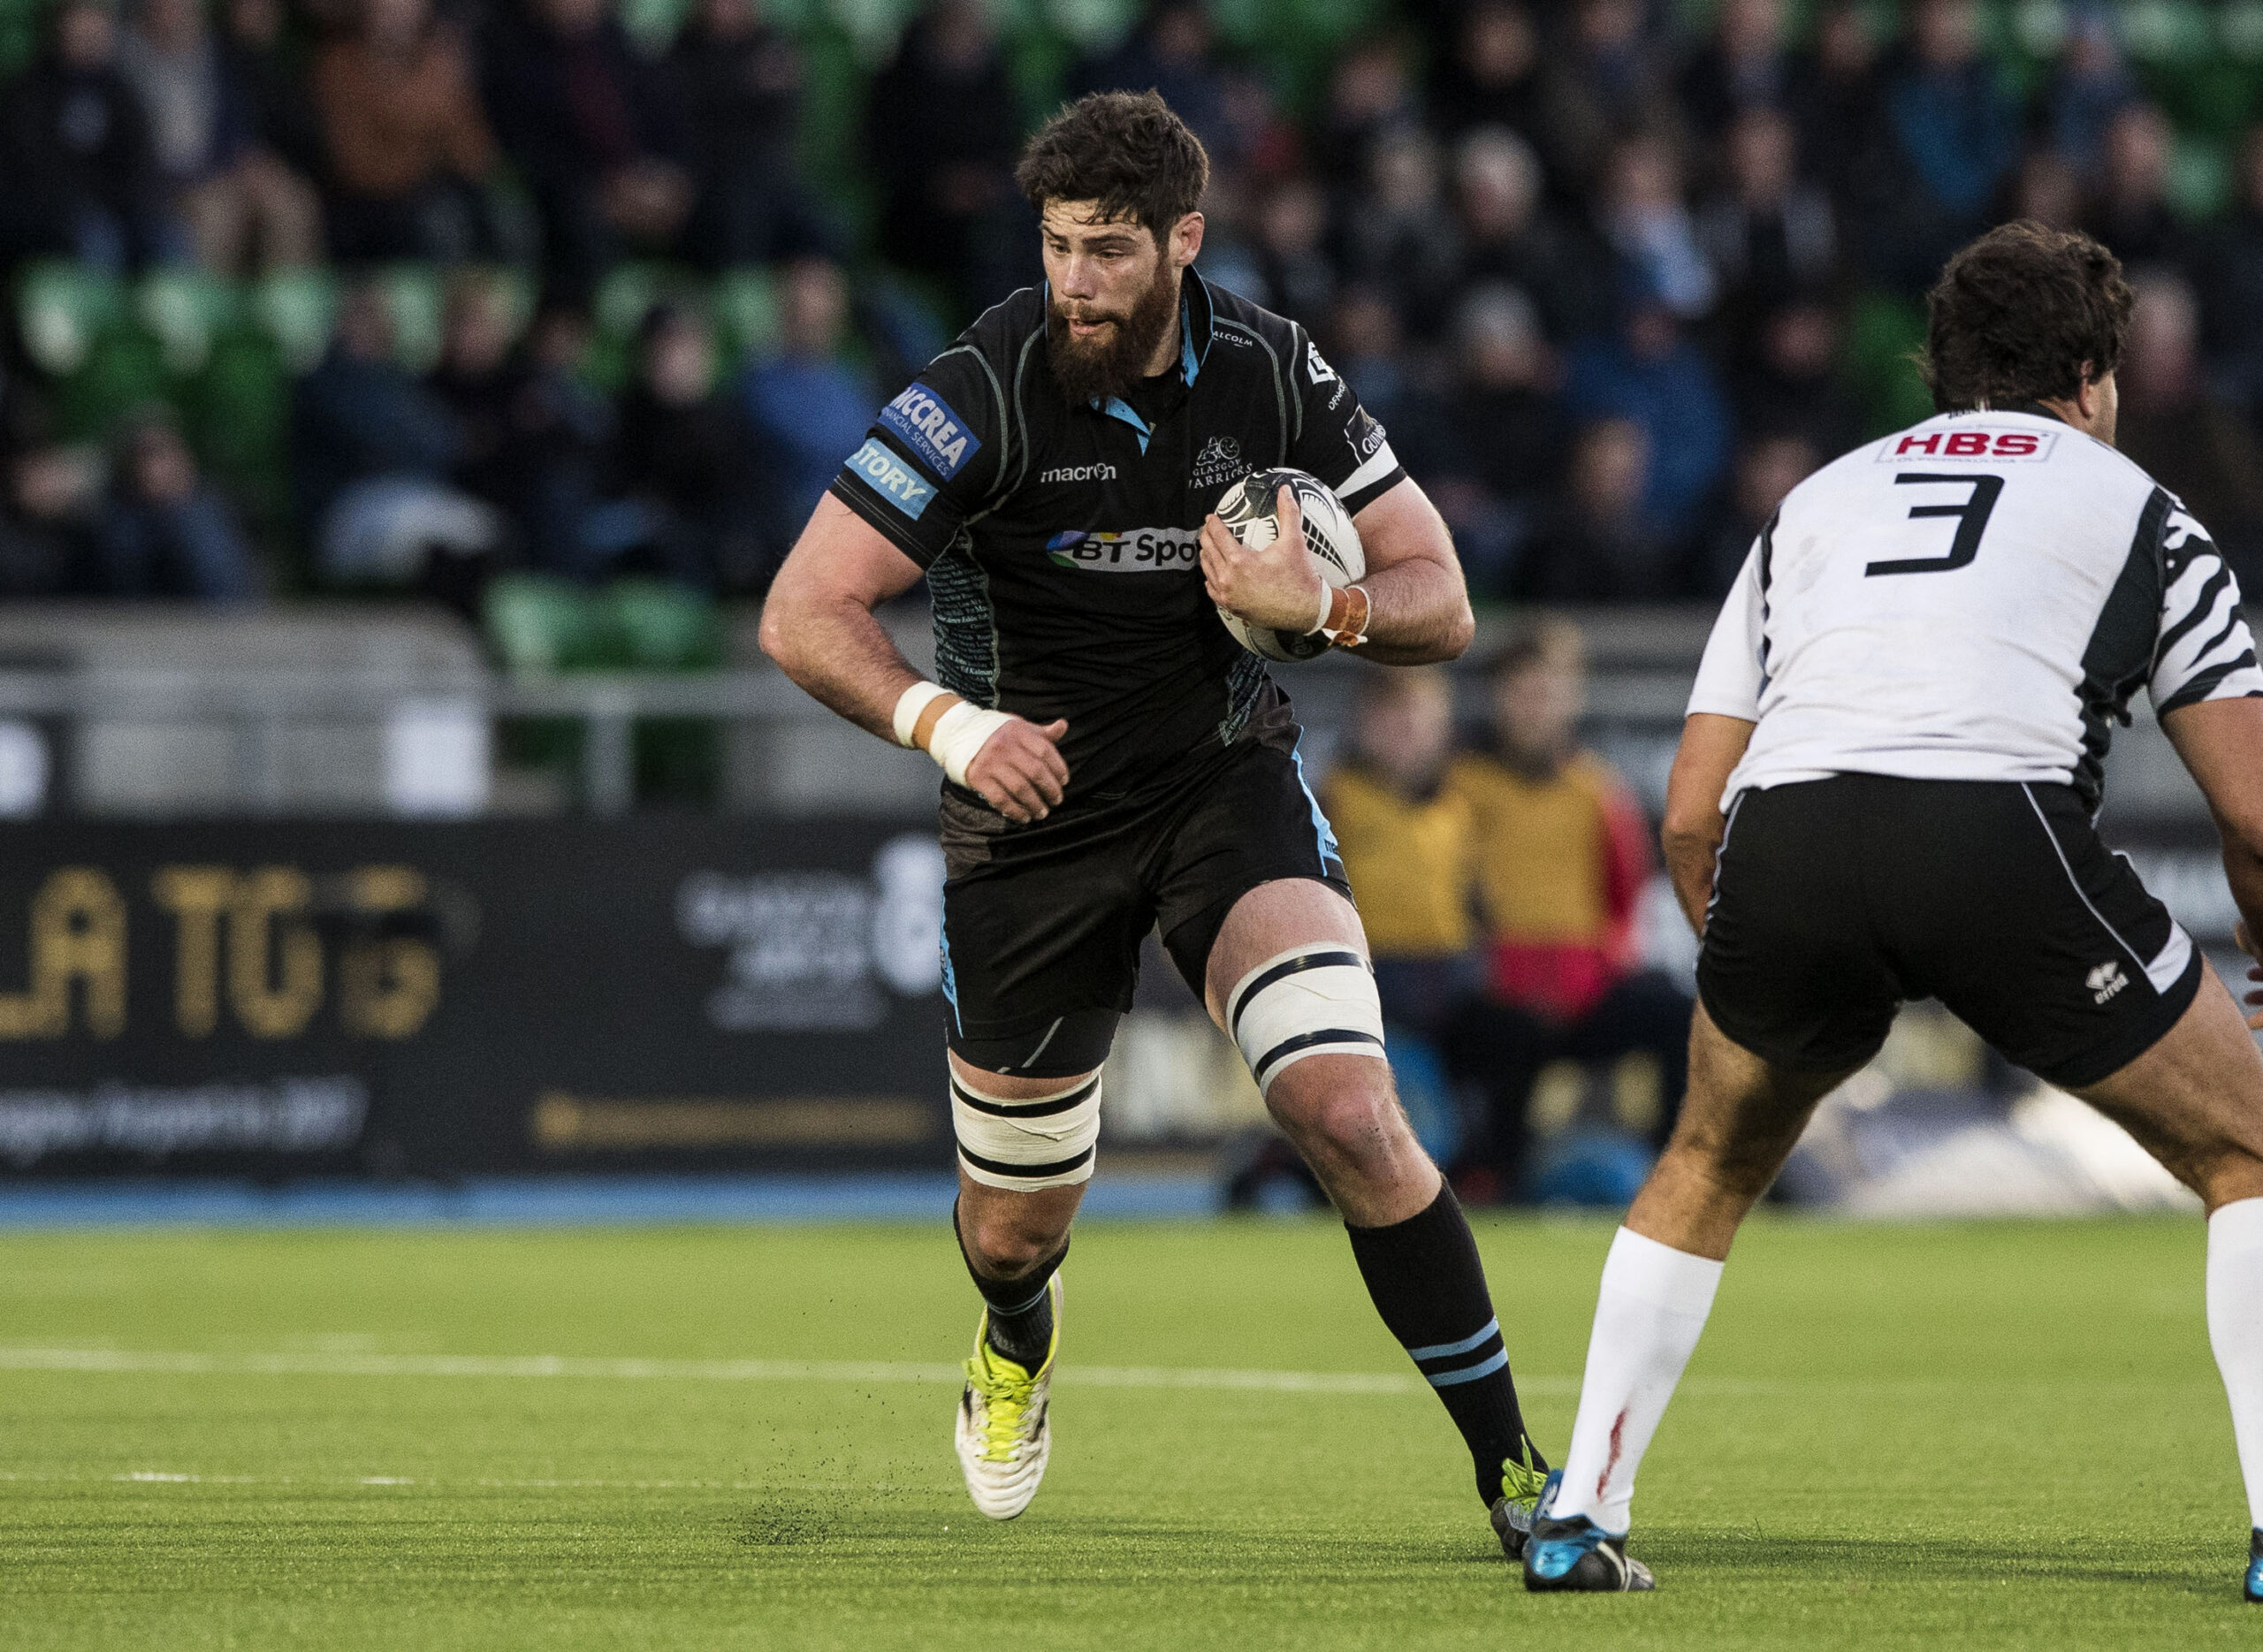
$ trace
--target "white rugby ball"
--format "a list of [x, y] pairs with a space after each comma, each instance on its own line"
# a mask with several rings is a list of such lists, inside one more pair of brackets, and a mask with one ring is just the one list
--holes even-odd
[[[1291, 486], [1302, 515], [1302, 529], [1307, 551], [1324, 582], [1339, 590], [1365, 575], [1364, 549], [1349, 514], [1333, 491], [1311, 474], [1284, 467], [1252, 472], [1226, 491], [1215, 507], [1220, 519], [1240, 544], [1254, 550], [1271, 544], [1279, 536], [1278, 489]], [[1314, 659], [1330, 646], [1324, 636], [1253, 625], [1222, 607], [1217, 612], [1226, 628], [1246, 650], [1273, 661], [1292, 662]]]

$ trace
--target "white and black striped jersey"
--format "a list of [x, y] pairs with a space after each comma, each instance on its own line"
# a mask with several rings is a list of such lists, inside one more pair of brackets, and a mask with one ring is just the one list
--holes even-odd
[[1688, 709], [1757, 723], [1726, 794], [1853, 772], [1910, 778], [2070, 783], [2094, 813], [2112, 727], [2142, 685], [2159, 713], [2206, 699], [2263, 695], [2263, 679], [2233, 575], [2200, 525], [2140, 468], [2107, 445], [2038, 410], [1942, 415], [1845, 455], [1794, 487], [1756, 541], [1712, 633]]

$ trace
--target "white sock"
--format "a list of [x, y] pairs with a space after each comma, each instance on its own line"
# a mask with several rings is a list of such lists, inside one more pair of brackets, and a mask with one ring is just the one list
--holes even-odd
[[1725, 1264], [1680, 1252], [1621, 1227], [1617, 1232], [1604, 1270], [1574, 1428], [1560, 1487], [1547, 1513], [1558, 1519], [1584, 1514], [1611, 1534], [1628, 1531], [1634, 1473], [1704, 1327]]
[[2206, 1278], [2206, 1316], [2211, 1344], [2228, 1393], [2252, 1526], [2263, 1527], [2263, 1198], [2252, 1198], [2223, 1205], [2209, 1217]]

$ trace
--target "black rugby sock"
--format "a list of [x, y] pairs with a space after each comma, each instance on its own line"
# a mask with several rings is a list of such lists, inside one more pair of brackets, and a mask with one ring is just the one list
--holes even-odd
[[1422, 1212], [1401, 1222], [1375, 1229], [1346, 1225], [1355, 1258], [1379, 1314], [1434, 1387], [1472, 1452], [1479, 1494], [1488, 1506], [1502, 1495], [1502, 1462], [1530, 1452], [1529, 1462], [1544, 1470], [1545, 1461], [1528, 1438], [1474, 1240], [1452, 1189], [1442, 1184], [1436, 1199]]
[[[985, 1275], [976, 1265], [960, 1235], [960, 1248], [971, 1277], [988, 1305], [987, 1345], [1033, 1374], [1041, 1367], [1050, 1349], [1055, 1322], [1049, 1282], [1065, 1257], [1070, 1244], [1065, 1239], [1058, 1250], [1027, 1274], [1008, 1282]], [[954, 1207], [954, 1231], [958, 1232]]]

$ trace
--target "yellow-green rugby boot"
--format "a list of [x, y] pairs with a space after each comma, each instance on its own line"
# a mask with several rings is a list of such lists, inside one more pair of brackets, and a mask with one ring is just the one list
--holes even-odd
[[1034, 1497], [1046, 1469], [1050, 1448], [1048, 1392], [1059, 1346], [1063, 1298], [1063, 1280], [1057, 1271], [1048, 1282], [1054, 1317], [1053, 1336], [1043, 1364], [1034, 1374], [987, 1345], [987, 1306], [979, 1323], [974, 1353], [966, 1363], [967, 1380], [956, 1415], [955, 1443], [970, 1496], [978, 1510], [991, 1519], [1006, 1520], [1018, 1516]]

